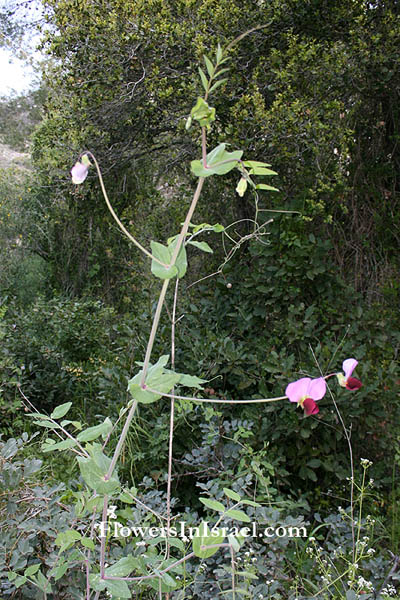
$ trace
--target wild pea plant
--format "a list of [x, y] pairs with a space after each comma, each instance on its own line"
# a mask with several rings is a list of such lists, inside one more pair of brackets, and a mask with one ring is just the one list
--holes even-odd
[[[226, 142], [220, 143], [210, 151], [207, 146], [207, 135], [216, 119], [216, 112], [209, 99], [226, 80], [228, 53], [233, 44], [244, 36], [240, 36], [224, 49], [218, 45], [214, 58], [204, 57], [206, 70], [198, 68], [204, 93], [197, 100], [187, 121], [187, 129], [194, 124], [200, 127], [201, 143], [201, 158], [191, 161], [191, 172], [197, 179], [197, 185], [180, 233], [170, 236], [165, 245], [151, 240], [149, 250], [131, 235], [115, 213], [107, 194], [98, 162], [92, 152], [85, 152], [71, 170], [73, 184], [79, 185], [85, 182], [90, 166], [95, 166], [106, 203], [116, 223], [129, 240], [151, 260], [151, 273], [162, 282], [161, 289], [144, 358], [137, 373], [129, 380], [128, 389], [132, 398], [114, 423], [107, 417], [102, 423], [82, 430], [81, 423], [66, 418], [71, 406], [70, 402], [56, 407], [50, 416], [34, 412], [30, 415], [36, 424], [54, 433], [44, 441], [42, 451], [48, 452], [69, 450], [75, 455], [85, 487], [74, 493], [76, 516], [88, 519], [87, 527], [65, 529], [55, 538], [60, 554], [46, 578], [36, 566], [17, 580], [20, 586], [27, 578], [47, 596], [52, 593], [52, 580], [57, 581], [72, 567], [81, 565], [85, 573], [85, 599], [99, 599], [102, 593], [113, 598], [130, 598], [144, 590], [154, 590], [159, 598], [185, 597], [185, 592], [198, 577], [190, 566], [192, 557], [205, 561], [219, 552], [226, 552], [229, 564], [224, 571], [229, 574], [229, 584], [223, 593], [232, 600], [245, 594], [238, 581], [255, 578], [254, 569], [247, 565], [244, 570], [239, 567], [237, 556], [248, 535], [250, 516], [261, 505], [229, 488], [224, 488], [224, 503], [210, 496], [199, 498], [203, 505], [217, 515], [213, 520], [193, 524], [190, 536], [173, 513], [171, 494], [174, 419], [175, 402], [241, 404], [289, 401], [304, 409], [305, 416], [318, 414], [319, 408], [317, 402], [325, 396], [327, 389], [326, 380], [337, 374], [339, 385], [353, 391], [363, 384], [352, 376], [358, 361], [352, 358], [343, 361], [343, 373], [322, 375], [314, 379], [304, 377], [289, 384], [282, 396], [272, 398], [223, 400], [203, 397], [205, 380], [195, 374], [175, 372], [175, 328], [178, 320], [176, 314], [179, 283], [188, 270], [187, 247], [191, 245], [205, 252], [213, 252], [208, 243], [196, 239], [203, 233], [212, 231], [227, 235], [227, 230], [222, 225], [194, 224], [195, 211], [207, 178], [213, 176], [222, 176], [237, 169], [239, 175], [236, 191], [242, 197], [249, 188], [254, 194], [256, 215], [253, 232], [245, 238], [264, 236], [266, 224], [260, 226], [257, 221], [258, 193], [277, 189], [257, 179], [276, 175], [268, 163], [244, 158], [241, 150], [230, 151]], [[138, 406], [156, 402], [167, 397], [170, 401], [169, 456], [165, 505], [162, 513], [139, 500], [137, 489], [124, 487], [119, 479], [117, 465]], [[151, 358], [168, 287], [173, 280], [175, 285], [172, 319], [171, 355]], [[144, 520], [156, 518], [161, 525], [156, 532], [135, 530], [134, 544], [126, 540], [131, 506], [139, 507]], [[113, 453], [107, 453], [109, 443], [120, 422], [124, 424]], [[111, 547], [118, 547], [117, 558], [113, 564], [109, 564]], [[198, 395], [183, 394], [184, 389], [195, 389]], [[13, 571], [9, 575], [10, 582], [21, 576]]]

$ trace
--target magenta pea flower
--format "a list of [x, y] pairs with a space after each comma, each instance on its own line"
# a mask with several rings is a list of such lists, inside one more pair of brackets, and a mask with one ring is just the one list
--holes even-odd
[[358, 363], [357, 359], [351, 358], [344, 360], [342, 366], [344, 373], [337, 373], [338, 382], [340, 386], [352, 391], [359, 390], [362, 386], [362, 382], [358, 379], [351, 376]]
[[70, 171], [72, 178], [72, 182], [75, 184], [80, 184], [84, 182], [86, 178], [88, 173], [88, 169], [91, 164], [88, 157], [85, 153], [82, 157], [80, 162], [76, 162], [74, 166]]
[[326, 383], [323, 377], [317, 379], [303, 378], [289, 384], [285, 390], [285, 394], [291, 402], [295, 402], [303, 408], [306, 415], [314, 415], [319, 412], [319, 408], [315, 401], [322, 399], [326, 392]]

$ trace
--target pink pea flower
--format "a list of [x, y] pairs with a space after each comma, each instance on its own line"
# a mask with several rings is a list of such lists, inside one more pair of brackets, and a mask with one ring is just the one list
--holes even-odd
[[72, 182], [75, 184], [80, 184], [84, 182], [86, 178], [88, 173], [88, 169], [91, 164], [87, 155], [85, 153], [82, 157], [80, 162], [76, 162], [74, 166], [70, 171], [72, 178]]
[[317, 379], [303, 378], [289, 384], [285, 390], [285, 394], [291, 402], [295, 402], [301, 406], [307, 416], [316, 414], [319, 412], [319, 408], [315, 401], [322, 399], [326, 392], [326, 383], [323, 377]]
[[342, 367], [345, 375], [341, 373], [337, 373], [338, 382], [340, 386], [352, 391], [360, 389], [362, 386], [362, 382], [356, 378], [351, 376], [358, 363], [357, 359], [351, 358], [344, 360]]

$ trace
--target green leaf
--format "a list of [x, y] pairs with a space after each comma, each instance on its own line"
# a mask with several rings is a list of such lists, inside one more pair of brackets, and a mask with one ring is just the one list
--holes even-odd
[[227, 488], [223, 488], [223, 490], [226, 496], [235, 501], [238, 502], [241, 500], [241, 496], [237, 493]]
[[225, 516], [230, 517], [235, 520], [241, 521], [244, 522], [251, 522], [250, 518], [247, 514], [240, 510], [232, 509], [228, 509], [230, 510], [226, 511]]
[[257, 503], [257, 502], [245, 499], [242, 499], [241, 502], [241, 504], [243, 504], [255, 507], [261, 507], [261, 504]]
[[218, 43], [216, 54], [216, 58], [217, 64], [220, 63], [221, 59], [222, 59], [223, 53], [220, 43]]
[[137, 565], [137, 560], [133, 555], [124, 557], [119, 560], [114, 564], [110, 566], [105, 569], [105, 574], [108, 576], [121, 577], [125, 577], [130, 575], [135, 569]]
[[250, 170], [250, 174], [253, 175], [266, 176], [270, 176], [277, 175], [277, 172], [274, 171], [270, 169], [262, 167], [256, 167], [251, 169]]
[[106, 587], [106, 582], [100, 578], [100, 574], [96, 573], [97, 574], [91, 574], [89, 575], [89, 579], [90, 585], [93, 590], [98, 592], [103, 591]]
[[189, 375], [185, 374], [180, 374], [179, 384], [183, 386], [184, 387], [197, 388], [195, 389], [201, 390], [202, 389], [202, 385], [208, 381], [206, 380], [201, 379], [196, 376]]
[[50, 421], [41, 420], [39, 421], [34, 421], [34, 424], [45, 428], [54, 429], [60, 429], [60, 427], [59, 425], [55, 423]]
[[100, 444], [94, 444], [87, 447], [90, 457], [77, 457], [82, 477], [89, 487], [94, 490], [99, 494], [106, 494], [110, 495], [119, 488], [119, 481], [115, 471], [113, 473], [110, 479], [105, 479], [112, 460], [104, 454]]
[[266, 184], [258, 184], [254, 187], [256, 187], [256, 189], [260, 189], [264, 190], [273, 191], [279, 192], [280, 190], [277, 188], [270, 186]]
[[[178, 271], [178, 278], [182, 278], [186, 274], [187, 266], [187, 260], [186, 249], [183, 243], [179, 251], [174, 264]], [[171, 261], [178, 242], [178, 235], [168, 244], [168, 248], [171, 256]]]
[[75, 429], [81, 430], [82, 428], [82, 426], [80, 422], [78, 421], [65, 420], [61, 421], [61, 427], [66, 427], [67, 425], [71, 424], [73, 425]]
[[208, 85], [208, 81], [206, 76], [203, 70], [200, 67], [198, 68], [202, 83], [204, 89], [207, 93]]
[[215, 82], [211, 87], [209, 91], [209, 95], [210, 94], [216, 89], [227, 81], [228, 81], [228, 78], [224, 78], [220, 80]]
[[240, 550], [240, 544], [234, 535], [229, 534], [228, 537], [228, 541], [231, 545], [234, 551], [237, 552]]
[[29, 577], [34, 574], [38, 572], [41, 566], [41, 563], [37, 563], [28, 567], [24, 572], [24, 576]]
[[61, 405], [57, 406], [51, 414], [51, 418], [56, 419], [63, 418], [61, 417], [65, 416], [71, 407], [72, 406], [72, 402], [68, 402]]
[[224, 512], [226, 511], [226, 507], [221, 503], [215, 500], [207, 498], [202, 498], [200, 497], [199, 499], [204, 505], [213, 510], [220, 512]]
[[221, 175], [228, 173], [237, 166], [238, 162], [242, 158], [243, 151], [227, 152], [225, 149], [226, 143], [220, 144], [209, 153], [206, 158], [206, 167], [203, 166], [203, 161], [197, 160], [191, 162], [191, 169], [194, 175], [201, 177], [207, 177], [214, 174]]
[[259, 579], [259, 576], [255, 575], [255, 574], [248, 571], [236, 571], [236, 574], [239, 576], [244, 577], [248, 579], [257, 580]]
[[162, 393], [169, 393], [175, 385], [179, 382], [181, 375], [163, 368], [168, 361], [169, 357], [168, 355], [163, 355], [155, 365], [151, 365], [149, 366], [146, 378], [145, 385], [150, 388], [162, 392], [159, 394], [148, 391], [141, 386], [142, 370], [133, 377], [128, 383], [128, 389], [134, 399], [141, 403], [148, 404], [154, 402], [162, 397]]
[[77, 445], [77, 442], [74, 440], [69, 438], [60, 442], [55, 443], [55, 441], [49, 438], [44, 441], [40, 449], [44, 452], [50, 452], [56, 450], [62, 450], [66, 449], [71, 448]]
[[[153, 259], [151, 267], [152, 273], [156, 276], [162, 279], [169, 279], [178, 275], [178, 278], [182, 278], [185, 274], [187, 269], [187, 257], [185, 248], [183, 244], [179, 252], [174, 265], [168, 268], [161, 265]], [[171, 264], [174, 251], [178, 242], [178, 236], [174, 236], [170, 241], [168, 247], [164, 246], [157, 242], [151, 242], [152, 255], [162, 262], [167, 265]]]
[[75, 530], [68, 530], [58, 534], [55, 540], [55, 544], [60, 547], [60, 553], [64, 552], [67, 549], [73, 546], [75, 542], [81, 539], [81, 534]]
[[[198, 121], [201, 126], [209, 126], [215, 119], [215, 108], [209, 106], [207, 102], [202, 98], [198, 97], [196, 104], [191, 110], [191, 114], [192, 118]], [[203, 72], [199, 69], [200, 73], [203, 73], [206, 82], [207, 81]], [[203, 84], [204, 86], [204, 81], [202, 77]]]
[[210, 78], [213, 76], [214, 70], [215, 69], [214, 66], [209, 58], [205, 55], [203, 57], [205, 62], [208, 74]]
[[49, 574], [49, 577], [53, 577], [56, 581], [63, 577], [65, 573], [66, 573], [69, 567], [69, 562], [65, 561], [53, 568]]
[[93, 550], [95, 549], [95, 545], [92, 539], [85, 537], [84, 536], [81, 540], [81, 544], [85, 547], [90, 549]]
[[106, 589], [116, 598], [131, 598], [132, 596], [127, 584], [126, 581], [120, 580], [105, 580]]
[[27, 579], [25, 576], [18, 576], [13, 582], [14, 585], [17, 589], [26, 583]]
[[[151, 270], [153, 274], [157, 277], [161, 279], [170, 279], [174, 277], [178, 274], [178, 268], [174, 265], [168, 268], [163, 266], [156, 261], [152, 260], [151, 266]], [[170, 265], [171, 257], [170, 250], [165, 246], [157, 242], [151, 241], [151, 248], [153, 256], [166, 265]]]
[[223, 530], [216, 528], [209, 529], [207, 522], [202, 522], [199, 527], [199, 535], [193, 538], [192, 547], [195, 555], [200, 558], [208, 558], [215, 554], [219, 550], [218, 546], [211, 548], [204, 548], [207, 546], [214, 546], [223, 543], [224, 539]]
[[101, 436], [105, 436], [111, 431], [113, 426], [111, 420], [107, 416], [103, 423], [92, 427], [87, 428], [78, 434], [77, 439], [80, 442], [85, 442], [92, 441], [96, 439]]
[[258, 167], [266, 168], [271, 166], [270, 164], [259, 161], [244, 161], [244, 166], [249, 169], [254, 169]]
[[213, 253], [213, 251], [209, 245], [205, 242], [191, 241], [187, 243], [201, 250], [208, 253]]

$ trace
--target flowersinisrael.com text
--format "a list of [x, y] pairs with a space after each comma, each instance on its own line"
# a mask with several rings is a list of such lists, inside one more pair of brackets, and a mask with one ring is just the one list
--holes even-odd
[[245, 538], [271, 538], [276, 537], [281, 538], [286, 537], [290, 538], [307, 537], [307, 531], [305, 527], [292, 526], [286, 527], [282, 526], [274, 527], [270, 526], [264, 527], [260, 527], [257, 523], [253, 522], [246, 526], [239, 527], [235, 526], [229, 527], [214, 526], [209, 524], [209, 522], [202, 522], [199, 527], [193, 527], [182, 521], [168, 528], [151, 526], [153, 527], [132, 526], [122, 525], [116, 521], [104, 521], [97, 523], [100, 538], [109, 536], [117, 538], [139, 537], [143, 539], [149, 538], [168, 537], [179, 537], [184, 540], [188, 540], [197, 537], [217, 537], [222, 534], [225, 538], [229, 535], [241, 536]]

